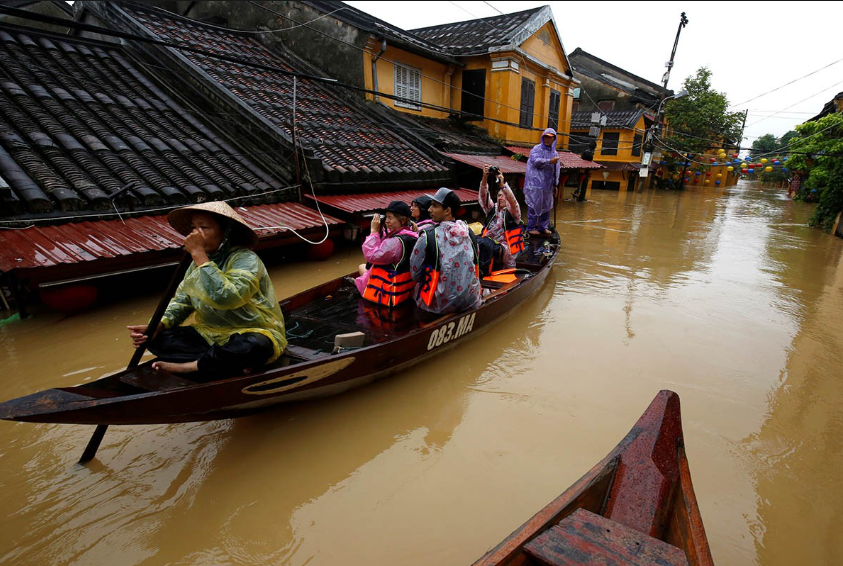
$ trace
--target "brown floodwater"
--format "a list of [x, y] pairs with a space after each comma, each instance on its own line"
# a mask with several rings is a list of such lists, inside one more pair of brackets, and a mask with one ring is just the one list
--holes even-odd
[[[76, 463], [94, 427], [0, 422], [0, 563], [13, 565], [295, 565], [376, 564], [468, 566], [579, 477], [615, 446], [660, 389], [672, 389], [681, 395], [687, 449], [697, 495], [717, 565], [842, 564], [843, 369], [843, 241], [806, 226], [812, 205], [791, 202], [781, 190], [743, 184], [729, 189], [689, 189], [685, 192], [594, 193], [588, 203], [561, 202], [557, 216], [564, 247], [547, 283], [529, 304], [487, 333], [412, 370], [346, 394], [236, 420], [205, 423], [110, 428], [96, 460], [84, 468]], [[32, 318], [0, 326], [0, 400], [96, 378], [124, 367], [132, 353], [124, 326], [146, 320], [159, 300], [152, 294], [67, 317], [43, 311]], [[361, 259], [357, 250], [343, 249], [327, 262], [288, 263], [271, 268], [279, 298], [352, 270]]]

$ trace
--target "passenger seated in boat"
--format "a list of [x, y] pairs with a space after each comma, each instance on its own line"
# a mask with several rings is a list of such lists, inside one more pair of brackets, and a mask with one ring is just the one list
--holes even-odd
[[463, 221], [454, 219], [460, 205], [460, 200], [454, 192], [446, 188], [440, 188], [433, 197], [429, 210], [432, 220], [437, 224], [422, 229], [410, 259], [412, 278], [418, 282], [414, 294], [416, 305], [422, 310], [438, 314], [463, 311], [479, 306], [481, 302], [481, 289], [478, 273], [478, 257], [473, 233]]
[[426, 226], [433, 225], [434, 223], [430, 216], [429, 209], [431, 201], [431, 196], [423, 195], [414, 199], [410, 205], [412, 222], [416, 231], [419, 232]]
[[[511, 189], [498, 168], [490, 168], [487, 163], [484, 167], [484, 173], [480, 183], [478, 201], [483, 212], [486, 216], [484, 229], [481, 238], [486, 238], [493, 241], [500, 250], [500, 264], [493, 264], [488, 271], [515, 267], [516, 262], [515, 257], [524, 249], [523, 234], [523, 225], [521, 221], [521, 211], [520, 206]], [[492, 181], [491, 187], [487, 180], [491, 175]]]
[[400, 305], [411, 298], [414, 285], [410, 272], [409, 258], [418, 236], [410, 227], [411, 209], [405, 202], [393, 201], [385, 210], [385, 230], [381, 230], [380, 214], [376, 214], [372, 219], [371, 232], [364, 242], [362, 248], [367, 264], [360, 264], [358, 271], [360, 275], [354, 280], [358, 290], [366, 300], [391, 308]]
[[[261, 260], [250, 248], [257, 242], [257, 235], [230, 206], [222, 202], [210, 202], [185, 207], [171, 211], [167, 220], [174, 229], [185, 236], [184, 247], [193, 260], [157, 328], [153, 332], [147, 348], [159, 358], [152, 366], [157, 370], [175, 373], [198, 373], [197, 377], [204, 381], [243, 374], [273, 361], [280, 356], [287, 344], [284, 321], [271, 281]], [[150, 332], [147, 325], [128, 326], [135, 348], [147, 341]], [[192, 313], [196, 320], [188, 325], [181, 325]]]

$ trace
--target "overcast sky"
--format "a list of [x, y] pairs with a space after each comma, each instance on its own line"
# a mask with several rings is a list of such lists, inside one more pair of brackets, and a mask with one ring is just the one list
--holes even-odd
[[749, 110], [743, 145], [749, 147], [756, 138], [768, 133], [779, 137], [821, 110], [823, 105], [843, 89], [843, 3], [826, 2], [631, 2], [435, 1], [415, 2], [349, 1], [350, 5], [406, 30], [515, 12], [550, 4], [567, 54], [578, 48], [659, 85], [674, 43], [681, 12], [685, 12], [690, 23], [682, 30], [668, 88], [679, 92], [685, 79], [703, 65], [712, 70], [712, 87], [725, 94], [734, 111]]

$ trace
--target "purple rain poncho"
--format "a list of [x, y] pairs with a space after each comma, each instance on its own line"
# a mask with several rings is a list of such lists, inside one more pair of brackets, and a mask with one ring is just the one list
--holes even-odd
[[558, 156], [557, 148], [557, 138], [555, 130], [548, 127], [541, 136], [552, 135], [554, 140], [551, 146], [547, 147], [541, 142], [531, 150], [527, 166], [524, 188], [525, 201], [531, 212], [537, 216], [547, 213], [553, 208], [553, 190], [559, 179], [561, 165], [558, 160], [555, 164], [550, 164], [549, 160]]

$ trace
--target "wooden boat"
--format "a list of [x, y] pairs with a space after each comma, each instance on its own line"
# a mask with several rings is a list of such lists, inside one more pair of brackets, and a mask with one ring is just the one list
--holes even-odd
[[684, 447], [679, 398], [675, 392], [663, 390], [656, 397], [629, 433], [607, 456], [564, 492], [476, 562], [473, 566], [508, 566], [545, 565], [549, 566], [608, 565], [712, 566], [713, 562], [693, 487]]
[[[546, 278], [559, 251], [559, 236], [555, 233], [550, 237], [527, 240], [525, 250], [517, 256], [517, 270], [510, 282], [484, 282], [482, 306], [466, 312], [435, 317], [420, 313], [412, 303], [391, 311], [363, 300], [349, 276], [335, 279], [281, 301], [288, 333], [289, 345], [280, 359], [258, 373], [206, 383], [198, 383], [187, 378], [153, 370], [150, 361], [86, 384], [56, 388], [0, 403], [0, 418], [19, 421], [108, 425], [113, 424], [145, 424], [202, 421], [243, 416], [283, 403], [339, 393], [400, 371], [462, 343], [484, 331], [538, 291]], [[335, 336], [361, 331], [365, 338], [362, 347], [335, 351]]]

